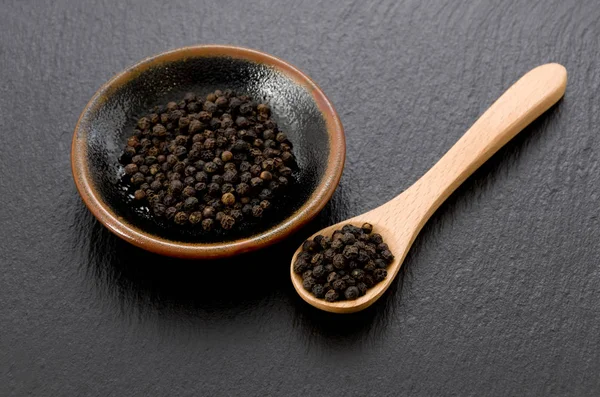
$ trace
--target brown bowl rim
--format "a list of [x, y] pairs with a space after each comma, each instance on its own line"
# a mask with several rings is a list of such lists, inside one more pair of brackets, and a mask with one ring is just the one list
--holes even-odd
[[[84, 108], [77, 122], [74, 132], [71, 151], [71, 167], [76, 187], [85, 204], [95, 217], [114, 234], [134, 245], [146, 250], [163, 255], [191, 259], [210, 259], [228, 257], [262, 248], [280, 241], [303, 226], [318, 214], [331, 198], [341, 178], [345, 161], [345, 136], [341, 121], [334, 107], [317, 84], [309, 77], [297, 68], [281, 59], [263, 52], [243, 47], [220, 45], [197, 45], [170, 50], [147, 58], [115, 75], [96, 92]], [[103, 201], [91, 182], [87, 160], [87, 130], [82, 129], [82, 121], [91, 110], [101, 105], [114, 90], [148, 68], [172, 61], [194, 57], [212, 57], [221, 56], [247, 60], [277, 69], [310, 92], [326, 122], [326, 128], [330, 142], [327, 167], [321, 181], [304, 205], [297, 210], [283, 222], [259, 234], [229, 242], [205, 243], [192, 243], [171, 241], [149, 233], [128, 223], [125, 219], [116, 215]]]

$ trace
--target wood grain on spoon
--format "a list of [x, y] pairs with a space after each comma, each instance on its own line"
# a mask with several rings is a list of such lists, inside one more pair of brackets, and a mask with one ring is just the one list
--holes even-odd
[[381, 234], [395, 256], [394, 261], [389, 265], [387, 278], [367, 291], [365, 295], [355, 300], [334, 302], [329, 302], [315, 297], [303, 288], [301, 276], [293, 273], [293, 264], [301, 248], [297, 250], [292, 259], [291, 278], [295, 289], [306, 302], [322, 310], [338, 313], [349, 313], [362, 310], [374, 303], [387, 289], [396, 276], [414, 240], [428, 219], [458, 186], [497, 151], [518, 133], [557, 102], [564, 94], [567, 81], [567, 71], [561, 64], [550, 63], [535, 68], [523, 76], [502, 95], [473, 125], [447, 153], [424, 175], [408, 189], [387, 203], [366, 213], [323, 229], [316, 234], [330, 235], [336, 230], [349, 223], [360, 227], [365, 222], [372, 223], [374, 231]]

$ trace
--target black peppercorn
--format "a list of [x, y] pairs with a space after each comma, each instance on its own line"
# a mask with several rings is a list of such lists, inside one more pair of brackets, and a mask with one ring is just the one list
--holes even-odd
[[124, 167], [125, 173], [128, 175], [132, 175], [138, 172], [138, 167], [137, 165], [132, 163], [133, 164], [128, 164], [128, 165]]
[[196, 208], [198, 204], [199, 203], [197, 198], [193, 197], [189, 197], [185, 200], [184, 205], [184, 209], [190, 211]]
[[217, 106], [214, 102], [207, 100], [203, 105], [203, 110], [209, 113], [212, 113], [216, 111], [217, 110]]
[[247, 203], [243, 205], [242, 209], [242, 213], [245, 215], [250, 215], [252, 214], [252, 210], [253, 206], [250, 204]]
[[229, 183], [224, 183], [221, 187], [221, 192], [222, 194], [231, 193], [235, 192], [235, 189], [233, 185]]
[[146, 192], [145, 194], [144, 190], [137, 190], [136, 192], [135, 190], [134, 196], [135, 200], [142, 200], [146, 198]]
[[133, 156], [131, 160], [133, 164], [139, 166], [143, 165], [145, 160], [143, 156], [141, 155], [135, 155], [137, 156]]
[[394, 255], [389, 250], [385, 250], [380, 253], [380, 254], [384, 261], [389, 264], [393, 261], [394, 257]]
[[286, 151], [281, 154], [281, 158], [284, 164], [288, 165], [289, 166], [295, 165], [295, 157], [291, 153]]
[[377, 260], [376, 258], [374, 262], [377, 268], [385, 269], [387, 266], [387, 262], [386, 264], [385, 260], [378, 258]]
[[272, 194], [271, 190], [267, 189], [262, 189], [260, 193], [259, 194], [259, 199], [264, 200], [269, 200], [273, 198], [273, 194]]
[[272, 174], [268, 171], [263, 171], [260, 175], [260, 177], [262, 180], [269, 181], [272, 179]]
[[350, 245], [346, 245], [344, 248], [343, 252], [343, 256], [348, 259], [353, 259], [357, 257], [358, 255], [358, 249], [356, 246]]
[[235, 223], [235, 219], [232, 217], [228, 215], [224, 215], [220, 221], [221, 227], [226, 230], [227, 230], [231, 229], [234, 225]]
[[177, 212], [175, 215], [174, 220], [176, 224], [182, 225], [188, 222], [188, 214], [184, 212]]
[[355, 236], [351, 233], [344, 233], [341, 238], [343, 244], [347, 245], [351, 245], [355, 243], [356, 241], [356, 240]]
[[212, 218], [214, 217], [216, 213], [215, 209], [211, 206], [209, 206], [205, 208], [202, 213], [203, 218]]
[[257, 112], [268, 115], [270, 113], [270, 109], [268, 105], [266, 104], [258, 104], [257, 107]]
[[246, 184], [250, 183], [251, 179], [252, 179], [252, 175], [248, 172], [243, 172], [240, 176], [239, 178], [241, 183], [245, 183]]
[[373, 276], [369, 275], [371, 274], [366, 274], [363, 280], [363, 281], [365, 285], [369, 288], [376, 284], [375, 283]]
[[207, 189], [207, 187], [206, 183], [202, 182], [197, 182], [199, 183], [194, 184], [194, 189], [196, 190], [197, 194], [200, 193], [200, 194], [204, 193]]
[[361, 296], [365, 294], [366, 293], [368, 288], [367, 287], [363, 282], [358, 282], [356, 285], [356, 286], [359, 291], [359, 296]]
[[256, 164], [251, 166], [249, 171], [253, 177], [258, 177], [262, 171], [262, 169], [260, 165]]
[[159, 173], [160, 171], [160, 165], [158, 164], [153, 164], [149, 167], [149, 171], [150, 175], [155, 175]]
[[336, 251], [337, 251], [341, 250], [344, 246], [343, 241], [342, 243], [341, 239], [336, 239], [331, 242], [331, 248]]
[[302, 249], [303, 251], [308, 252], [314, 252], [318, 250], [318, 244], [312, 240], [306, 240], [303, 244]]
[[192, 224], [197, 224], [201, 222], [202, 220], [202, 215], [200, 212], [196, 211], [197, 212], [192, 212], [189, 216], [188, 221]]
[[126, 162], [134, 156], [136, 155], [136, 151], [135, 148], [127, 146], [124, 150], [124, 151], [121, 162], [122, 161], [124, 163]]
[[177, 208], [176, 208], [172, 206], [165, 209], [165, 217], [168, 219], [173, 219], [175, 215], [177, 212]]
[[134, 147], [134, 148], [139, 146], [140, 144], [139, 140], [141, 136], [145, 136], [148, 134], [148, 130], [144, 130], [134, 129], [133, 134], [133, 135], [128, 138], [127, 141], [127, 146]]
[[263, 214], [263, 208], [258, 205], [254, 205], [252, 208], [252, 216], [256, 217], [254, 218], [258, 218], [261, 217]]
[[[188, 127], [188, 131], [190, 134], [194, 134], [198, 132], [202, 129], [202, 123], [198, 120], [191, 120]], [[197, 142], [197, 140], [193, 140], [193, 142]], [[198, 135], [194, 135], [194, 139], [196, 136]]]
[[282, 176], [287, 177], [291, 176], [292, 172], [292, 170], [288, 167], [283, 166], [285, 167], [279, 167], [278, 171]]
[[325, 300], [329, 302], [334, 302], [339, 298], [339, 294], [333, 289], [331, 289], [327, 291], [325, 295]]
[[323, 298], [325, 295], [325, 289], [323, 285], [321, 284], [314, 284], [311, 291], [314, 296], [318, 298]]
[[250, 103], [244, 103], [240, 105], [239, 110], [240, 114], [246, 115], [252, 112], [252, 104]]
[[196, 191], [193, 187], [189, 186], [186, 186], [182, 191], [182, 195], [184, 198], [191, 197], [196, 195]]
[[141, 130], [145, 130], [149, 128], [150, 128], [151, 123], [148, 117], [143, 117], [138, 120], [137, 127]]
[[236, 171], [230, 170], [228, 171], [227, 171], [223, 174], [223, 178], [224, 182], [231, 183], [236, 183], [238, 179], [239, 179]]
[[203, 171], [200, 171], [195, 174], [195, 180], [198, 182], [207, 182], [208, 178], [208, 174]]
[[216, 175], [212, 175], [211, 180], [212, 183], [217, 183], [215, 184], [221, 185], [224, 183], [224, 179], [222, 175], [214, 174]]
[[354, 269], [353, 271], [352, 269], [351, 276], [356, 280], [361, 281], [364, 277], [365, 273], [364, 270], [360, 269]]
[[227, 107], [228, 103], [227, 97], [221, 96], [217, 98], [215, 102], [215, 105], [220, 108], [224, 108]]
[[312, 256], [312, 254], [308, 252], [304, 251], [303, 251], [299, 253], [298, 252], [297, 258], [301, 258], [307, 261], [308, 262], [311, 260]]
[[364, 266], [364, 270], [368, 272], [372, 272], [378, 267], [374, 264], [376, 263], [372, 260], [369, 260]]
[[281, 186], [287, 186], [289, 182], [288, 179], [288, 178], [282, 176], [278, 178], [278, 181]]
[[387, 272], [385, 269], [377, 268], [379, 269], [375, 269], [373, 273], [373, 277], [375, 278], [375, 282], [379, 282], [383, 280], [387, 277]]
[[165, 215], [166, 207], [165, 205], [159, 203], [155, 203], [152, 208], [154, 213], [157, 217], [161, 217]]
[[276, 135], [276, 141], [280, 143], [285, 142], [287, 139], [286, 133], [280, 132]]
[[381, 244], [383, 241], [382, 237], [380, 234], [374, 233], [370, 235], [370, 241], [374, 243], [375, 244]]
[[314, 278], [310, 277], [308, 277], [303, 279], [303, 286], [306, 290], [310, 292], [315, 284], [315, 282]]
[[236, 193], [241, 196], [244, 196], [248, 194], [250, 190], [250, 186], [248, 184], [244, 183], [241, 183], [236, 186]]
[[[324, 250], [323, 255], [326, 262], [332, 262], [335, 255], [335, 251], [332, 248], [328, 248]], [[320, 244], [323, 246], [323, 243]]]
[[196, 168], [193, 166], [186, 166], [184, 170], [184, 174], [187, 176], [191, 176], [195, 174], [196, 172]]
[[203, 219], [201, 225], [202, 223], [202, 227], [205, 231], [209, 231], [212, 230], [212, 229], [214, 222], [212, 219]]
[[176, 195], [180, 193], [183, 189], [184, 187], [183, 183], [179, 180], [177, 179], [173, 179], [175, 180], [171, 180], [169, 187], [169, 191], [172, 195]]
[[332, 284], [333, 289], [334, 289], [337, 291], [341, 291], [346, 289], [347, 285], [345, 281], [341, 279], [336, 279]]
[[225, 193], [224, 195], [223, 193], [221, 200], [223, 203], [224, 204], [228, 206], [232, 206], [235, 202], [235, 196], [231, 193]]
[[294, 263], [294, 267], [293, 269], [295, 273], [300, 274], [304, 273], [309, 267], [309, 264], [305, 259], [301, 258], [297, 258], [295, 262]]
[[350, 286], [345, 290], [344, 295], [346, 299], [351, 300], [355, 299], [359, 297], [360, 293], [359, 289], [355, 286]]
[[249, 124], [248, 120], [246, 117], [240, 116], [238, 117], [237, 117], [235, 122], [238, 127], [242, 128], [246, 128]]
[[345, 266], [345, 257], [341, 254], [337, 254], [335, 255], [334, 255], [332, 263], [335, 268], [338, 269], [343, 269]]
[[369, 260], [369, 256], [367, 252], [368, 251], [362, 250], [364, 249], [359, 249], [359, 251], [357, 259], [358, 262], [363, 263], [367, 262]]
[[[230, 216], [237, 222], [241, 221], [243, 219], [243, 215], [241, 210], [239, 209], [234, 209], [230, 211]], [[237, 204], [233, 206], [235, 208], [238, 204]], [[241, 208], [241, 203], [240, 206], [239, 208]]]
[[204, 165], [204, 171], [209, 174], [215, 173], [218, 169], [217, 165], [213, 162], [211, 160]]
[[361, 228], [362, 230], [365, 234], [369, 234], [372, 233], [373, 227], [372, 225], [368, 223], [364, 223]]
[[311, 260], [311, 264], [314, 266], [318, 266], [318, 265], [322, 264], [323, 260], [323, 255], [320, 253], [318, 253], [314, 255]]
[[158, 137], [164, 137], [167, 133], [167, 129], [161, 124], [156, 124], [152, 129], [152, 135]]
[[176, 202], [175, 198], [171, 195], [170, 194], [166, 194], [163, 198], [163, 204], [169, 207], [169, 206], [173, 206]]
[[143, 173], [139, 172], [136, 172], [131, 178], [131, 183], [134, 185], [140, 185], [145, 182], [145, 177]]
[[333, 271], [329, 273], [327, 277], [327, 281], [328, 283], [332, 283], [336, 280], [340, 278], [340, 276], [335, 272]]
[[221, 188], [218, 184], [214, 183], [210, 183], [207, 187], [208, 194], [214, 197], [215, 197], [221, 193]]

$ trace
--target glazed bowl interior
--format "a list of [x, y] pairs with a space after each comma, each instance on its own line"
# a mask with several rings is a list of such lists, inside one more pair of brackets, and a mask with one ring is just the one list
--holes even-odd
[[[342, 126], [334, 109], [319, 88], [307, 77], [293, 67], [278, 59], [256, 51], [233, 47], [215, 46], [201, 46], [181, 49], [162, 54], [144, 61], [118, 75], [99, 90], [84, 110], [77, 125], [73, 141], [72, 164], [76, 185], [86, 204], [98, 219], [116, 234], [134, 244], [158, 253], [181, 257], [208, 258], [228, 256], [256, 249], [281, 239], [305, 223], [318, 213], [329, 199], [338, 183], [343, 168], [345, 148]], [[203, 97], [217, 89], [232, 89], [238, 94], [248, 94], [257, 102], [266, 102], [272, 107], [272, 116], [291, 141], [299, 166], [294, 175], [295, 181], [283, 195], [274, 200], [274, 206], [262, 219], [244, 222], [233, 230], [205, 232], [201, 227], [183, 227], [153, 218], [147, 208], [133, 205], [131, 191], [126, 188], [123, 182], [124, 171], [119, 159], [138, 118], [149, 113], [153, 106], [179, 100], [189, 91]]]

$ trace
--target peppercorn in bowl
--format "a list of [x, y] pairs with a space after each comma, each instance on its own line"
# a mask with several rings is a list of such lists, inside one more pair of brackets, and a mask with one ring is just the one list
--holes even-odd
[[120, 237], [140, 247], [160, 254], [188, 258], [217, 258], [254, 250], [280, 240], [300, 227], [318, 213], [330, 198], [338, 183], [344, 165], [345, 145], [342, 125], [333, 107], [316, 84], [296, 68], [270, 55], [243, 48], [223, 46], [198, 46], [178, 49], [145, 60], [114, 77], [97, 92], [85, 108], [76, 126], [72, 146], [72, 170], [77, 188], [88, 208], [103, 224]]

